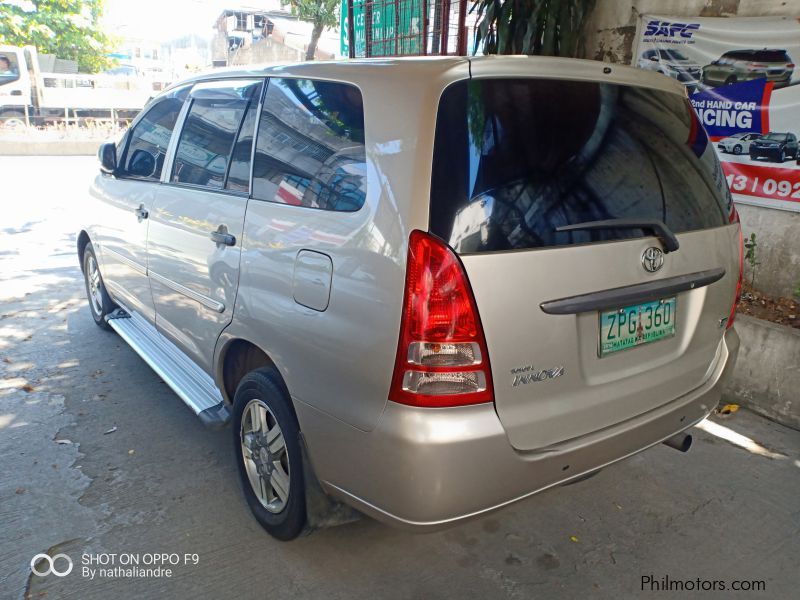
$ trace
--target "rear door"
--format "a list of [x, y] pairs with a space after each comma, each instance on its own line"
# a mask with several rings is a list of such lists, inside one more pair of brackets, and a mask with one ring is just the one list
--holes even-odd
[[[730, 197], [715, 154], [685, 99], [680, 95], [614, 84], [540, 79], [471, 80], [454, 84], [443, 93], [438, 115], [429, 229], [447, 241], [460, 255], [472, 285], [487, 342], [494, 383], [496, 409], [513, 446], [522, 450], [541, 448], [599, 430], [658, 407], [701, 385], [712, 371], [733, 300], [738, 274], [738, 225], [729, 225]], [[663, 255], [667, 243], [656, 238], [648, 226], [630, 228], [630, 221], [663, 222], [679, 241], [680, 248]], [[558, 231], [561, 226], [628, 219], [618, 226]]]
[[196, 84], [192, 90], [174, 156], [151, 213], [148, 243], [149, 275], [155, 304], [157, 328], [179, 346], [201, 367], [210, 369], [216, 339], [232, 317], [238, 282], [242, 232], [249, 191], [253, 137], [263, 82], [257, 79], [218, 81]]

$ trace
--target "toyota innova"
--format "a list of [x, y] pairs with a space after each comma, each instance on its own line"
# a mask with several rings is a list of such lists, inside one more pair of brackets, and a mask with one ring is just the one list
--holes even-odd
[[322, 513], [341, 514], [351, 509], [415, 531], [436, 529], [489, 512], [555, 485], [576, 480], [664, 440], [685, 450], [691, 438], [682, 433], [713, 411], [739, 348], [733, 324], [742, 271], [740, 228], [719, 162], [679, 83], [654, 73], [592, 61], [526, 57], [447, 58], [307, 63], [199, 76], [172, 86], [150, 101], [120, 141], [100, 147], [100, 171], [89, 189], [94, 205], [77, 240], [92, 317], [99, 326], [116, 331], [208, 426], [230, 425], [244, 496], [256, 519], [277, 539], [293, 539]]

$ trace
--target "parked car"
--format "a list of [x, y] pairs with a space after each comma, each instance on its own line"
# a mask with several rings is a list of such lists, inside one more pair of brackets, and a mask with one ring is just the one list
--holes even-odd
[[800, 153], [798, 149], [798, 141], [796, 135], [792, 133], [784, 133], [770, 132], [770, 133], [751, 143], [749, 150], [750, 158], [754, 160], [765, 158], [772, 162], [783, 162], [788, 158], [797, 158]]
[[762, 134], [753, 132], [748, 133], [737, 133], [731, 136], [722, 139], [718, 141], [717, 146], [720, 151], [730, 153], [737, 155], [748, 152], [752, 142], [759, 139]]
[[776, 88], [790, 85], [795, 65], [785, 49], [765, 49], [759, 50], [737, 50], [727, 52], [715, 61], [703, 67], [702, 81], [706, 85], [714, 87], [758, 79], [766, 79], [774, 83]]
[[679, 84], [651, 73], [589, 61], [534, 57], [448, 57], [435, 60], [410, 59], [311, 63], [202, 75], [174, 85], [153, 99], [118, 143], [104, 143], [78, 247], [92, 317], [100, 327], [114, 329], [208, 426], [230, 426], [245, 499], [259, 523], [278, 539], [292, 539], [337, 501], [383, 521], [415, 530], [438, 529], [501, 507], [552, 486], [579, 479], [662, 441], [686, 451], [692, 439], [684, 432], [713, 411], [740, 345], [733, 324], [742, 275], [741, 233], [719, 163]]
[[677, 50], [667, 49], [650, 49], [643, 52], [638, 63], [638, 67], [646, 70], [658, 72], [673, 78], [682, 83], [687, 84], [694, 84], [699, 83], [702, 73], [700, 65], [696, 63]]

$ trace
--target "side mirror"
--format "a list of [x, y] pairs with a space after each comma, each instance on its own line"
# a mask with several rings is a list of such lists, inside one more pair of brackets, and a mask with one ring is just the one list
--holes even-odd
[[132, 155], [126, 171], [128, 174], [140, 177], [148, 178], [154, 175], [156, 168], [156, 160], [154, 156], [145, 150], [141, 149], [137, 149]]
[[106, 142], [101, 145], [98, 151], [98, 156], [100, 163], [100, 169], [103, 173], [110, 174], [114, 174], [117, 169], [116, 145], [112, 142]]
[[649, 60], [653, 62], [659, 62], [659, 59], [657, 55], [652, 55], [654, 56], [650, 56]]

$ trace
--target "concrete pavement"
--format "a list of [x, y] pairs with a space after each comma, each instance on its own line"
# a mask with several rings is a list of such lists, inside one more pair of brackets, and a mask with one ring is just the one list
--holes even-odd
[[[116, 335], [96, 328], [89, 315], [75, 253], [74, 235], [85, 215], [84, 191], [96, 171], [96, 160], [88, 157], [0, 157], [4, 217], [0, 224], [0, 598], [326, 598], [540, 598], [697, 597], [696, 593], [672, 594], [641, 589], [643, 576], [653, 580], [764, 581], [765, 592], [736, 592], [735, 598], [794, 598], [800, 583], [800, 434], [743, 411], [716, 421], [721, 428], [695, 431], [695, 446], [686, 456], [662, 445], [609, 468], [590, 480], [546, 492], [487, 517], [437, 534], [410, 535], [368, 520], [316, 533], [287, 544], [270, 539], [251, 517], [241, 497], [233, 459], [231, 431], [207, 431], [173, 393]], [[163, 552], [181, 557], [168, 578], [84, 575], [82, 556], [98, 553], [144, 556]], [[65, 578], [31, 576], [29, 562], [37, 552], [69, 554], [75, 569]]]

